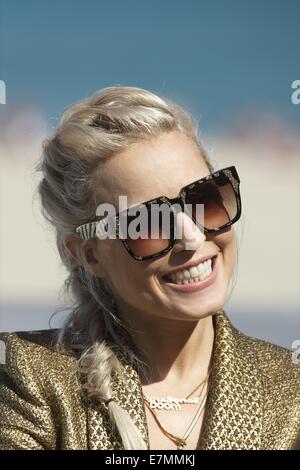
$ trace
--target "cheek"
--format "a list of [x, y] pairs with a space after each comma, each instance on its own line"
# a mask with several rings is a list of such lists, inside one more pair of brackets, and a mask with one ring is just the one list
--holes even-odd
[[122, 244], [116, 240], [112, 240], [103, 253], [103, 261], [105, 265], [105, 275], [114, 292], [123, 297], [128, 297], [133, 296], [135, 292], [139, 292], [141, 288], [146, 282], [146, 276], [145, 267], [143, 266], [143, 262], [136, 261], [128, 254]]
[[215, 236], [213, 241], [218, 247], [222, 254], [224, 269], [229, 276], [233, 273], [237, 258], [237, 245], [236, 234], [232, 226], [228, 232], [221, 234]]

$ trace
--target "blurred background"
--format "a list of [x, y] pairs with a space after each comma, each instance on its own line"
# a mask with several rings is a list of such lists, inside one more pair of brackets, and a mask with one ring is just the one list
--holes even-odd
[[[35, 195], [38, 179], [34, 167], [41, 153], [41, 141], [56, 125], [58, 117], [65, 107], [103, 87], [115, 85], [140, 86], [172, 99], [187, 107], [199, 120], [203, 142], [217, 168], [235, 164], [240, 174], [244, 213], [238, 228], [240, 243], [239, 271], [235, 288], [225, 310], [235, 325], [246, 333], [291, 348], [292, 342], [300, 336], [300, 106], [292, 103], [292, 82], [300, 78], [300, 0], [130, 0], [40, 1], [0, 0], [0, 79], [6, 83], [6, 104], [0, 104], [0, 331], [27, 330], [49, 328], [50, 315], [65, 304], [61, 289], [66, 274], [58, 258], [53, 235], [41, 217]], [[65, 313], [58, 313], [51, 322], [52, 327], [60, 326]]]

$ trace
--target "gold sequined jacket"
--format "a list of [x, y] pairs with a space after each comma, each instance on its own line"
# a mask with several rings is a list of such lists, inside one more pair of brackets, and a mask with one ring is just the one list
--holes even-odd
[[[199, 449], [300, 449], [300, 365], [293, 359], [292, 352], [278, 346], [246, 336], [233, 327], [225, 313], [214, 314], [215, 341], [213, 355], [213, 366], [204, 425], [199, 442]], [[83, 449], [114, 450], [123, 449], [119, 436], [111, 427], [107, 406], [103, 403], [96, 403], [85, 399], [76, 371], [77, 358], [73, 354], [57, 352], [53, 346], [54, 330], [43, 331], [2, 333], [0, 339], [6, 343], [6, 363], [0, 368], [0, 449]], [[119, 351], [118, 356], [123, 368], [123, 374], [114, 374], [112, 380], [113, 397], [130, 415], [139, 429], [149, 448], [149, 438], [141, 385], [137, 371]]]

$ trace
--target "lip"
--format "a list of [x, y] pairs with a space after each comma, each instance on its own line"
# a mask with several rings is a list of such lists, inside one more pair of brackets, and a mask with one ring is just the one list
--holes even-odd
[[[217, 277], [218, 271], [218, 255], [214, 255], [216, 256], [203, 258], [203, 261], [212, 258], [212, 271], [210, 275], [205, 279], [201, 281], [191, 284], [176, 284], [168, 281], [164, 281], [164, 285], [174, 290], [185, 292], [193, 292], [202, 290], [214, 283]], [[197, 263], [186, 265], [190, 267], [199, 264], [199, 260]], [[181, 270], [183, 269], [185, 268], [181, 268]]]

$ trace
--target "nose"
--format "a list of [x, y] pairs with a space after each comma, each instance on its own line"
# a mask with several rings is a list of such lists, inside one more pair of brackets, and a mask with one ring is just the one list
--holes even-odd
[[177, 240], [174, 246], [174, 251], [191, 250], [199, 250], [206, 239], [204, 232], [199, 228], [187, 214], [183, 212], [176, 213], [176, 238]]

